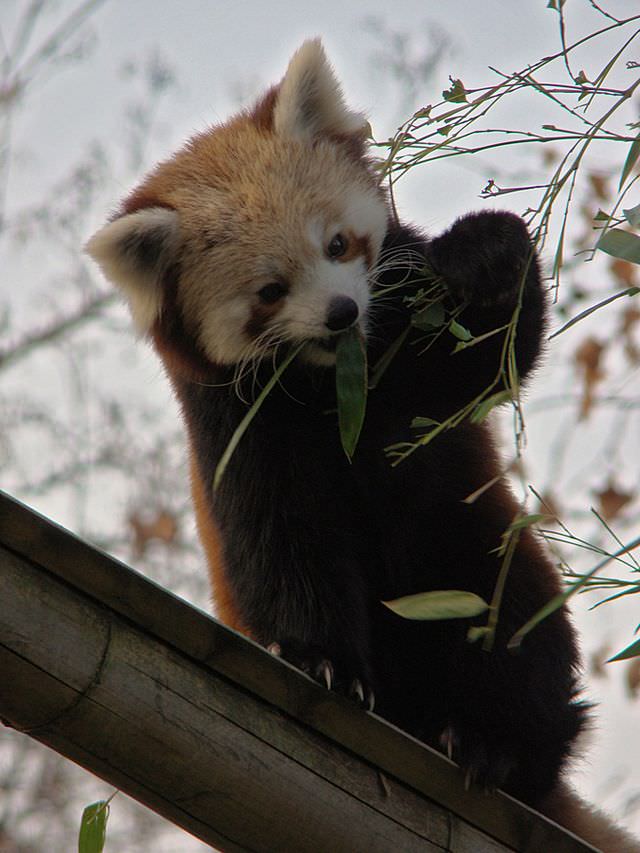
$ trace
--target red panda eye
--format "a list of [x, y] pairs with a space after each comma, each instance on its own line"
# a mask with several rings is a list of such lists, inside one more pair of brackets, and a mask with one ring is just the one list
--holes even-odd
[[258, 295], [262, 303], [269, 305], [274, 304], [284, 297], [288, 292], [287, 286], [281, 282], [273, 282], [264, 286], [258, 291]]
[[348, 241], [342, 234], [338, 233], [330, 241], [327, 248], [327, 255], [331, 258], [336, 258], [342, 256], [346, 252], [348, 245]]

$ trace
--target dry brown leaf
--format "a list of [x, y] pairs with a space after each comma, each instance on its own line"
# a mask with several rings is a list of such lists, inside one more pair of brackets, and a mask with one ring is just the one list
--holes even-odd
[[607, 346], [601, 343], [593, 337], [586, 338], [576, 351], [574, 358], [577, 365], [587, 371], [595, 371], [599, 369], [601, 357]]
[[604, 643], [590, 655], [589, 662], [589, 668], [590, 672], [594, 677], [603, 678], [607, 677], [608, 673], [606, 666], [606, 662], [611, 655], [611, 647], [608, 643]]
[[178, 531], [178, 525], [175, 516], [165, 509], [159, 509], [151, 517], [143, 518], [141, 513], [135, 512], [129, 516], [128, 522], [133, 534], [133, 542], [134, 556], [139, 557], [143, 556], [150, 542], [154, 540], [163, 542], [168, 545], [175, 541]]
[[624, 346], [624, 353], [630, 365], [635, 366], [640, 364], [640, 347], [632, 340], [626, 340]]
[[626, 668], [625, 677], [626, 684], [629, 695], [634, 700], [640, 692], [640, 657], [636, 657], [630, 661]]
[[608, 521], [617, 518], [626, 505], [634, 499], [635, 495], [633, 492], [624, 492], [616, 488], [610, 480], [606, 488], [599, 492], [594, 493], [598, 499], [599, 511], [603, 518]]
[[624, 335], [629, 335], [640, 320], [640, 309], [631, 304], [622, 314], [622, 321], [621, 330]]
[[621, 313], [621, 331], [624, 341], [624, 353], [629, 363], [633, 366], [640, 364], [640, 347], [634, 338], [634, 330], [640, 319], [640, 309], [636, 308], [634, 304]]
[[609, 263], [609, 269], [616, 279], [621, 283], [628, 287], [635, 286], [637, 279], [637, 267], [638, 265], [625, 260], [616, 258]]
[[582, 372], [584, 383], [579, 415], [580, 419], [586, 419], [590, 414], [594, 401], [596, 386], [606, 375], [604, 370], [601, 366], [601, 358], [606, 349], [606, 345], [601, 343], [593, 337], [586, 338], [575, 353], [574, 358], [578, 370]]
[[608, 185], [608, 177], [605, 175], [592, 172], [588, 175], [588, 179], [595, 197], [598, 201], [603, 202], [607, 201], [610, 197], [610, 193]]

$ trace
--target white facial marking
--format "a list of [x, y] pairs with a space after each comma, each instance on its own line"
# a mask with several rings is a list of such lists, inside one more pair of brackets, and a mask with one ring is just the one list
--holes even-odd
[[[349, 200], [341, 217], [310, 217], [298, 241], [289, 239], [287, 255], [280, 260], [267, 257], [253, 261], [252, 287], [244, 287], [224, 301], [201, 313], [201, 340], [212, 360], [228, 364], [236, 364], [251, 357], [268, 357], [271, 350], [263, 347], [284, 341], [298, 343], [306, 340], [310, 342], [303, 355], [307, 360], [320, 365], [335, 364], [335, 354], [317, 343], [336, 335], [326, 325], [332, 301], [337, 297], [346, 297], [353, 300], [358, 308], [358, 324], [365, 332], [370, 295], [368, 260], [375, 264], [386, 229], [387, 215], [385, 203], [375, 191], [357, 184], [346, 195]], [[286, 281], [289, 291], [266, 324], [263, 336], [258, 341], [246, 331], [258, 303], [261, 278], [266, 276], [264, 284], [269, 284], [269, 279]], [[347, 241], [366, 238], [371, 256], [358, 255], [348, 260], [339, 257], [332, 259], [327, 256], [327, 247], [335, 234], [342, 234]]]
[[317, 260], [306, 272], [303, 280], [293, 294], [289, 297], [278, 318], [286, 327], [287, 333], [293, 340], [311, 339], [312, 343], [303, 354], [308, 360], [318, 364], [329, 365], [335, 363], [335, 354], [327, 351], [318, 345], [313, 345], [313, 339], [328, 339], [333, 333], [328, 329], [326, 322], [332, 301], [339, 296], [351, 298], [358, 307], [359, 316], [357, 322], [363, 327], [369, 302], [369, 291], [366, 267], [363, 258], [359, 257], [347, 262], [341, 263], [324, 258]]
[[358, 236], [365, 235], [369, 238], [373, 255], [372, 260], [374, 264], [386, 233], [388, 221], [388, 214], [386, 206], [380, 197], [370, 189], [354, 193], [348, 198], [344, 219]]
[[325, 228], [320, 217], [316, 219], [313, 219], [308, 223], [306, 231], [310, 245], [316, 253], [321, 255], [324, 253], [325, 233]]
[[162, 300], [160, 277], [174, 258], [179, 244], [179, 218], [175, 211], [164, 208], [154, 207], [124, 215], [108, 223], [91, 238], [84, 249], [99, 265], [106, 277], [121, 290], [129, 303], [132, 318], [141, 334], [148, 333], [158, 316]]

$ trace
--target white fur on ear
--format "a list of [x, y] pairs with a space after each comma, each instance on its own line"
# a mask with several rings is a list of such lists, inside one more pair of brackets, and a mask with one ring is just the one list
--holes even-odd
[[160, 207], [151, 207], [124, 215], [110, 222], [97, 232], [86, 244], [85, 250], [98, 264], [106, 277], [123, 292], [129, 303], [131, 314], [135, 324], [142, 335], [149, 332], [161, 309], [162, 297], [159, 278], [176, 257], [179, 241], [179, 220], [176, 211]]
[[328, 134], [347, 134], [362, 133], [368, 122], [363, 114], [351, 111], [346, 106], [339, 83], [326, 57], [320, 39], [312, 39], [304, 42], [291, 59], [277, 95], [273, 115], [273, 126], [277, 134], [302, 138], [313, 138]]

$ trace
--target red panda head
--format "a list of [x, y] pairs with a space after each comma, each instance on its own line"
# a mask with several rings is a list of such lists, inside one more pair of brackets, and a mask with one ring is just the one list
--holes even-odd
[[319, 40], [306, 41], [290, 61], [285, 77], [253, 109], [192, 138], [178, 153], [152, 171], [125, 201], [120, 214], [93, 236], [86, 247], [110, 280], [124, 293], [139, 331], [153, 338], [162, 356], [174, 363], [235, 365], [268, 355], [280, 344], [306, 342], [305, 358], [317, 364], [332, 364], [335, 334], [356, 323], [365, 328], [369, 296], [369, 282], [387, 226], [388, 211], [385, 197], [365, 155], [367, 123], [362, 115], [348, 110]]

